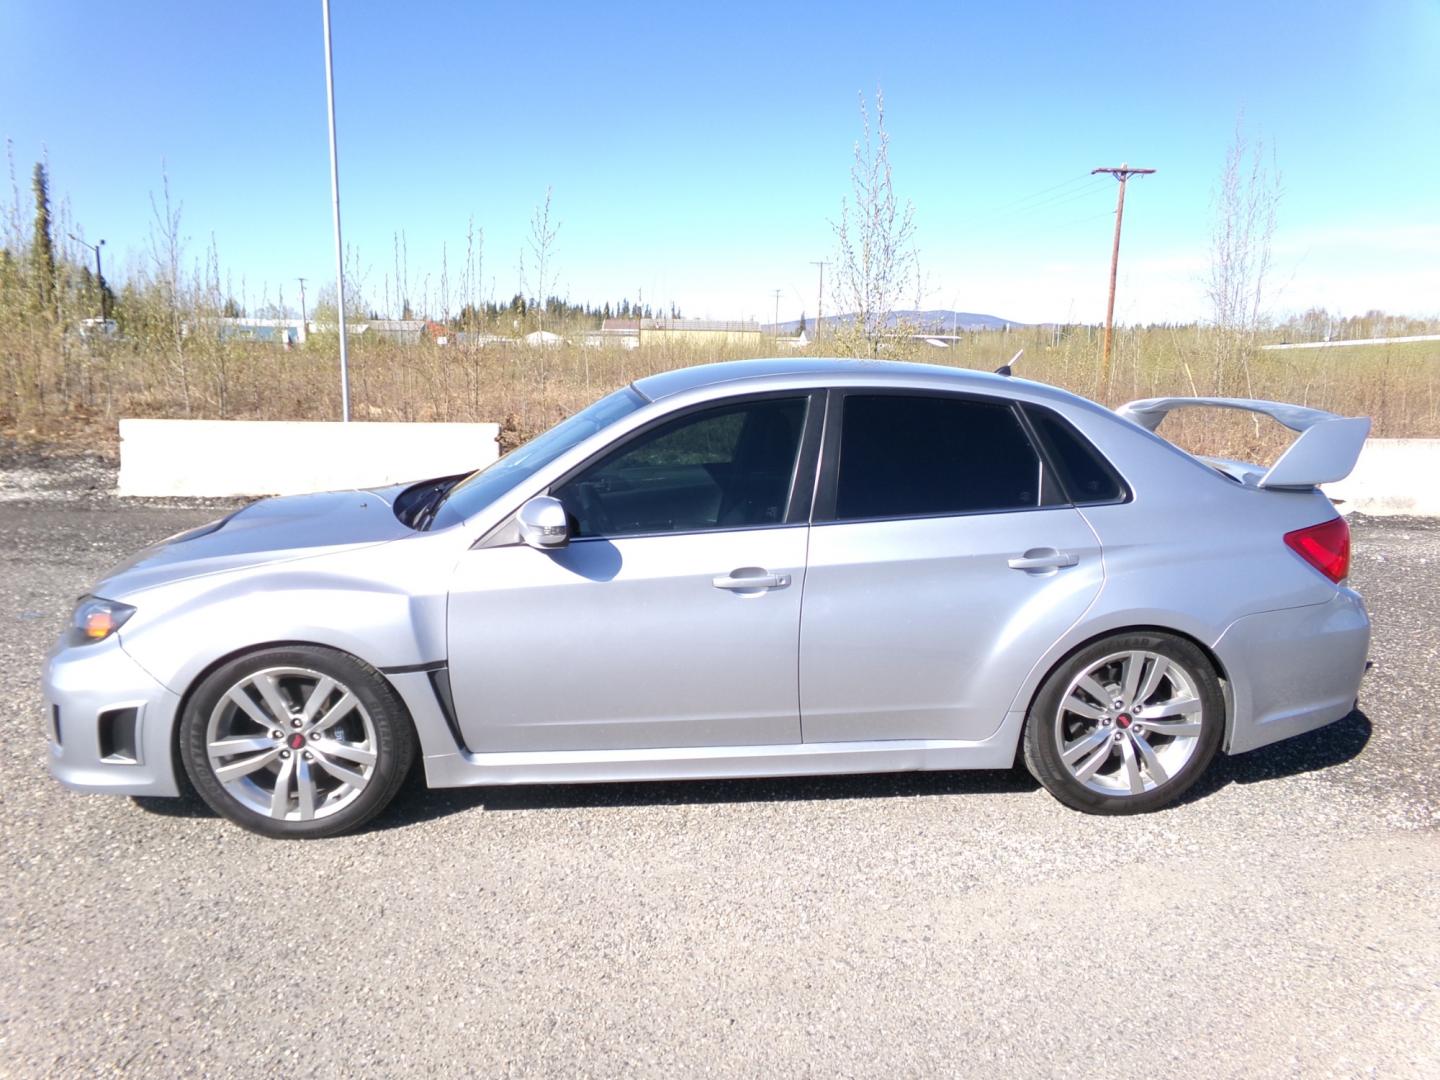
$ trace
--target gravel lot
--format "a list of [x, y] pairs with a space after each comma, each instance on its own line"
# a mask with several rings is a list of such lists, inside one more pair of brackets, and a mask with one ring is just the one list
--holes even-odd
[[109, 565], [145, 542], [217, 516], [213, 506], [124, 502], [106, 495], [107, 471], [94, 460], [55, 466], [10, 455], [0, 488], [0, 1074], [26, 1077], [113, 1073], [243, 1076], [348, 1074], [718, 1076], [1151, 1076], [1440, 1075], [1440, 522], [1357, 520], [1355, 582], [1371, 603], [1377, 633], [1362, 711], [1321, 732], [1217, 764], [1199, 792], [1173, 810], [1139, 819], [1093, 819], [1064, 810], [1021, 772], [405, 793], [367, 834], [330, 841], [281, 844], [238, 831], [192, 802], [67, 794], [45, 774], [38, 673], [73, 600]]

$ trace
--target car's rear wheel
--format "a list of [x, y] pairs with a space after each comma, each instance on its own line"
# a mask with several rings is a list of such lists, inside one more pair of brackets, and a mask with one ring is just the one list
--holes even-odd
[[1205, 654], [1190, 641], [1170, 634], [1143, 632], [1111, 636], [1084, 647], [1054, 670], [1038, 692], [1027, 719], [1023, 742], [1026, 767], [1062, 804], [1094, 814], [1128, 814], [1157, 809], [1175, 801], [1201, 776], [1219, 749], [1224, 727], [1224, 701], [1219, 679]]
[[413, 730], [394, 691], [373, 668], [342, 652], [309, 645], [263, 650], [229, 662], [210, 674], [191, 696], [181, 722], [180, 749], [186, 771], [203, 800], [217, 812], [245, 828], [272, 837], [324, 837], [356, 828], [381, 811], [393, 798], [409, 771], [416, 751]]

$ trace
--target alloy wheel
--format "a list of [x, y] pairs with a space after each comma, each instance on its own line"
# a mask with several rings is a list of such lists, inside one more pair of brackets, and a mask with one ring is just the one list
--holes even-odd
[[1054, 736], [1062, 765], [1076, 781], [1093, 792], [1109, 796], [1134, 796], [1158, 789], [1179, 773], [1196, 753], [1204, 726], [1204, 707], [1195, 676], [1174, 659], [1154, 651], [1134, 650], [1111, 654], [1094, 663], [1070, 682], [1054, 716]]
[[246, 676], [225, 691], [210, 713], [205, 742], [211, 772], [228, 793], [248, 809], [278, 821], [307, 821], [331, 816], [355, 801], [371, 782], [377, 760], [378, 738], [372, 718], [351, 689], [333, 677], [305, 667], [270, 667]]

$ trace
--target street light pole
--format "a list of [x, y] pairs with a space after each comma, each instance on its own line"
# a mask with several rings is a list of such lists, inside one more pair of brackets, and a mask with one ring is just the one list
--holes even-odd
[[106, 242], [102, 237], [96, 245], [90, 244], [71, 233], [69, 237], [76, 242], [89, 249], [94, 251], [96, 260], [96, 272], [97, 288], [99, 292], [102, 320], [107, 320], [109, 316], [108, 310], [107, 293], [104, 282], [101, 264], [101, 249]]
[[817, 314], [816, 318], [814, 339], [818, 344], [823, 328], [823, 271], [828, 262], [822, 261], [811, 261], [812, 265], [816, 265], [819, 271], [819, 281], [817, 299]]
[[322, 0], [322, 17], [324, 33], [325, 59], [333, 217], [337, 274], [337, 312], [341, 374], [342, 422], [350, 422], [350, 399], [346, 321], [345, 316], [345, 293], [338, 168], [330, 13], [330, 0]]

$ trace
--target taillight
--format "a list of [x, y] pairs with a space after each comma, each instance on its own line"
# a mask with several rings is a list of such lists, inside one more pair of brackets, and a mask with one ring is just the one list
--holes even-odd
[[1348, 575], [1350, 556], [1350, 535], [1348, 524], [1341, 516], [1313, 526], [1286, 533], [1284, 537], [1285, 543], [1308, 563], [1336, 584], [1341, 583]]

